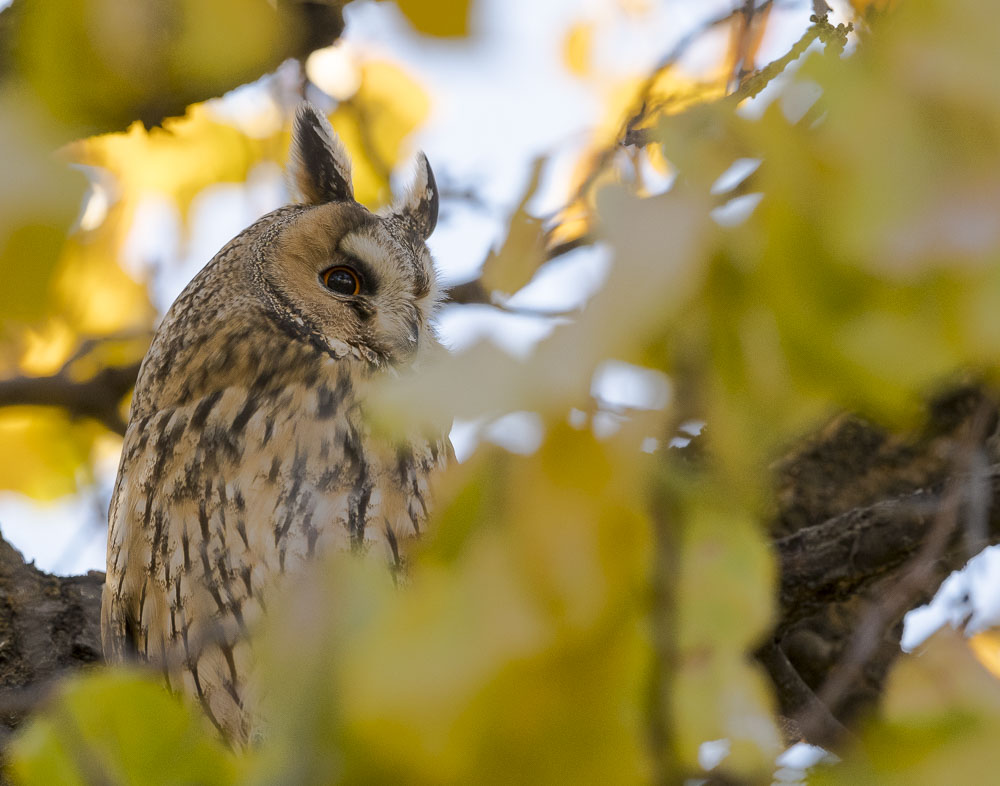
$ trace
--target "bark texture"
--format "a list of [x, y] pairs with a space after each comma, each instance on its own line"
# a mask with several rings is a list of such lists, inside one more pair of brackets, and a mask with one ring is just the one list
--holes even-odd
[[860, 419], [844, 415], [775, 466], [777, 508], [773, 522], [774, 543], [780, 559], [779, 620], [772, 637], [756, 653], [770, 674], [783, 715], [792, 720], [791, 735], [832, 747], [868, 713], [874, 711], [890, 668], [899, 655], [903, 615], [931, 598], [942, 580], [986, 546], [1000, 541], [1000, 451], [997, 436], [997, 407], [991, 395], [977, 386], [968, 386], [953, 391], [931, 404], [923, 431], [909, 436], [896, 436]]
[[7, 731], [17, 727], [28, 711], [42, 699], [56, 678], [101, 660], [100, 628], [100, 602], [104, 573], [93, 571], [84, 576], [62, 577], [50, 575], [25, 562], [21, 553], [0, 539], [0, 727]]

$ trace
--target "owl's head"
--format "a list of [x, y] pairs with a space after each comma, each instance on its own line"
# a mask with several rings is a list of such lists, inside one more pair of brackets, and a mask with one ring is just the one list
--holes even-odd
[[265, 288], [284, 317], [304, 323], [313, 337], [326, 342], [336, 354], [346, 346], [377, 364], [397, 364], [411, 360], [422, 346], [436, 342], [430, 320], [441, 295], [434, 267], [425, 242], [437, 224], [438, 194], [431, 168], [422, 153], [418, 156], [416, 176], [406, 195], [388, 207], [373, 213], [354, 199], [350, 159], [325, 117], [307, 102], [298, 108], [293, 129], [289, 170], [290, 182], [301, 198], [301, 206], [258, 260]]
[[373, 213], [354, 200], [349, 158], [323, 115], [306, 103], [295, 114], [289, 175], [301, 202], [269, 213], [231, 240], [187, 286], [163, 318], [141, 369], [132, 403], [133, 416], [180, 404], [228, 386], [279, 387], [291, 380], [315, 379], [316, 367], [326, 368], [326, 358], [361, 362], [368, 371], [410, 365], [420, 356], [440, 349], [431, 321], [441, 293], [426, 242], [436, 224], [439, 197], [427, 159], [419, 155], [416, 178], [405, 196], [389, 207]]

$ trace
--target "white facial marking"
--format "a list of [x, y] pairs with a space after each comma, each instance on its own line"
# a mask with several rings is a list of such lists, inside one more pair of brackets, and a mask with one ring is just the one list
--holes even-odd
[[379, 261], [394, 256], [392, 250], [369, 234], [355, 233], [347, 234], [341, 241], [340, 246], [341, 250], [379, 269], [383, 268]]

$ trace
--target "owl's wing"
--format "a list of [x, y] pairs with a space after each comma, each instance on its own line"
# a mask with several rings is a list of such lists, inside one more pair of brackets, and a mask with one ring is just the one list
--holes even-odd
[[138, 620], [136, 603], [126, 584], [127, 575], [126, 570], [130, 513], [138, 509], [140, 486], [133, 466], [143, 463], [141, 454], [149, 450], [148, 439], [140, 440], [140, 430], [133, 421], [126, 432], [118, 475], [109, 510], [106, 579], [102, 592], [101, 635], [105, 659], [110, 662], [122, 662], [136, 656], [136, 636]]

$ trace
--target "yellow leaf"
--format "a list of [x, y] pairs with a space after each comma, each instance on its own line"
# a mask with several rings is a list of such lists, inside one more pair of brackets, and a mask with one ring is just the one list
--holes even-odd
[[541, 221], [527, 213], [526, 206], [537, 190], [545, 158], [537, 158], [533, 164], [528, 186], [509, 223], [508, 234], [498, 252], [491, 251], [484, 263], [481, 278], [485, 290], [512, 294], [528, 283], [544, 261], [545, 234]]
[[[569, 192], [574, 197], [561, 212], [549, 238], [553, 244], [567, 242], [587, 234], [594, 225], [594, 194], [607, 184], [618, 182], [621, 178], [616, 164], [620, 159], [609, 157], [608, 151], [616, 149], [624, 127], [636, 114], [642, 105], [655, 116], [659, 113], [668, 115], [681, 113], [697, 105], [711, 102], [725, 95], [725, 80], [700, 81], [675, 68], [665, 69], [650, 82], [644, 77], [633, 77], [604, 85], [605, 110], [595, 131], [592, 145], [578, 159], [571, 175]], [[659, 145], [646, 145], [635, 160], [646, 158], [656, 171], [666, 174], [671, 168]]]
[[78, 480], [87, 476], [93, 442], [105, 429], [91, 420], [72, 420], [64, 411], [54, 408], [28, 407], [5, 407], [0, 410], [0, 444], [5, 445], [0, 455], [0, 488], [18, 491], [40, 500], [50, 500], [77, 490]]
[[979, 662], [989, 670], [995, 677], [1000, 678], [1000, 632], [996, 628], [973, 635], [968, 641], [969, 645]]
[[44, 314], [53, 271], [68, 230], [78, 210], [86, 179], [52, 156], [52, 123], [38, 116], [38, 109], [25, 101], [5, 97], [0, 103], [0, 205], [0, 322], [33, 322]]
[[591, 55], [593, 46], [594, 30], [593, 23], [582, 21], [572, 25], [566, 34], [563, 43], [563, 57], [567, 67], [571, 73], [579, 77], [584, 77], [588, 75], [591, 65]]
[[617, 4], [622, 12], [630, 16], [637, 17], [647, 16], [651, 11], [653, 6], [651, 0], [618, 0]]
[[19, 786], [40, 786], [102, 782], [154, 786], [183, 783], [224, 785], [246, 782], [240, 775], [241, 761], [213, 734], [199, 709], [171, 694], [150, 675], [118, 671], [97, 671], [61, 683], [57, 690], [19, 731], [6, 752], [8, 771]]
[[24, 348], [19, 366], [26, 374], [38, 376], [53, 374], [58, 371], [69, 356], [76, 341], [76, 336], [63, 320], [52, 320], [39, 328], [27, 330], [24, 335]]
[[277, 60], [287, 30], [278, 21], [275, 4], [264, 0], [182, 0], [170, 3], [136, 3], [131, 0], [53, 0], [23, 9], [15, 47], [22, 73], [51, 114], [77, 134], [125, 126], [136, 118], [161, 120], [164, 95], [171, 106], [187, 104], [218, 92], [218, 87], [253, 80]]
[[113, 230], [111, 224], [103, 233], [99, 243], [73, 236], [65, 246], [55, 278], [50, 308], [66, 321], [84, 338], [123, 332], [149, 330], [154, 315], [145, 284], [132, 279], [117, 262], [121, 246], [124, 242], [123, 232]]
[[619, 81], [608, 89], [605, 97], [606, 109], [596, 135], [600, 144], [607, 144], [613, 141], [625, 122], [637, 111], [644, 100], [648, 108], [654, 108], [660, 113], [669, 115], [679, 113], [695, 105], [709, 103], [726, 95], [725, 78], [704, 81], [686, 73], [677, 66], [662, 70], [650, 83], [646, 77], [634, 77]]
[[419, 32], [429, 35], [441, 37], [457, 37], [466, 36], [469, 31], [469, 15], [471, 0], [397, 0], [397, 6]]
[[73, 152], [82, 163], [103, 167], [114, 174], [126, 199], [135, 200], [145, 191], [154, 191], [167, 195], [177, 202], [183, 215], [192, 199], [207, 186], [221, 182], [243, 182], [253, 165], [266, 158], [283, 159], [283, 146], [276, 140], [251, 138], [233, 126], [217, 119], [206, 104], [197, 104], [189, 107], [184, 117], [168, 119], [163, 125], [147, 131], [139, 121], [132, 124], [126, 132], [99, 136], [81, 142], [73, 147]]

